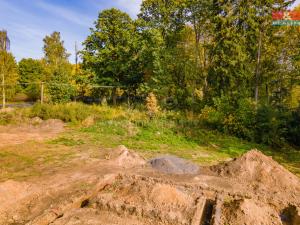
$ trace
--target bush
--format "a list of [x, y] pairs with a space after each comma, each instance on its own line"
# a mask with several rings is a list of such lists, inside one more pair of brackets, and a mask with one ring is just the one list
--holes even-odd
[[75, 93], [75, 89], [70, 83], [68, 70], [63, 67], [58, 67], [58, 68], [54, 70], [53, 74], [49, 83], [46, 87], [47, 92], [49, 95], [49, 99], [51, 103], [64, 103], [69, 102], [74, 95]]
[[248, 140], [252, 140], [254, 136], [255, 118], [256, 114], [254, 105], [248, 98], [243, 98], [238, 100], [234, 100], [229, 98], [225, 96], [225, 97], [218, 98], [214, 99], [214, 106], [206, 106], [201, 112], [200, 118], [204, 123], [212, 128], [217, 129], [222, 132], [234, 135]]
[[32, 107], [29, 112], [29, 117], [39, 117], [45, 120], [50, 119], [59, 119], [65, 122], [71, 122], [75, 123], [84, 121], [87, 118], [91, 116], [96, 120], [121, 120], [125, 118], [132, 120], [145, 119], [147, 114], [133, 110], [129, 110], [131, 109], [126, 110], [121, 107], [114, 107], [114, 108], [106, 106], [91, 105], [87, 105], [82, 103], [68, 103], [66, 104], [37, 104]]
[[264, 106], [259, 107], [257, 111], [256, 122], [257, 126], [255, 132], [255, 141], [278, 147], [283, 145], [285, 141], [285, 137], [286, 127], [284, 124], [285, 118], [283, 118], [287, 115], [284, 115], [283, 111], [276, 110], [268, 106], [262, 105]]
[[149, 117], [152, 118], [159, 112], [159, 107], [158, 105], [156, 96], [152, 93], [149, 93], [149, 94], [146, 99], [146, 106]]
[[290, 143], [297, 146], [300, 146], [300, 106], [299, 108], [295, 110], [290, 113], [290, 116], [287, 122], [287, 127], [286, 138], [288, 141]]

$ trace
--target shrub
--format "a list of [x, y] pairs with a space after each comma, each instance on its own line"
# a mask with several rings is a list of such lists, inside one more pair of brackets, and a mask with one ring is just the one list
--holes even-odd
[[287, 129], [286, 136], [286, 140], [290, 143], [297, 146], [300, 146], [300, 107], [297, 107], [299, 108], [295, 110], [290, 112], [289, 119], [288, 117], [287, 122], [286, 127], [287, 125], [286, 131]]
[[149, 93], [149, 94], [146, 99], [146, 106], [148, 114], [150, 117], [151, 118], [155, 116], [159, 111], [159, 108], [157, 104], [157, 101], [156, 97], [153, 93]]
[[217, 110], [216, 108], [209, 106], [205, 106], [202, 110], [200, 116], [200, 120], [206, 125], [215, 129], [218, 129], [220, 126], [224, 117], [223, 113], [218, 111]]
[[50, 119], [59, 119], [65, 122], [80, 122], [87, 118], [89, 115], [93, 114], [91, 107], [83, 104], [75, 103], [70, 103], [68, 104], [57, 104], [53, 105], [45, 104], [37, 104], [32, 107], [30, 114], [31, 117], [35, 117], [37, 116], [45, 120]]
[[284, 138], [285, 134], [285, 130], [282, 118], [282, 112], [279, 111], [271, 108], [270, 106], [264, 106], [266, 105], [259, 107], [257, 111], [256, 122], [257, 128], [256, 126], [255, 135], [255, 141], [278, 147], [279, 146], [280, 146], [285, 142]]

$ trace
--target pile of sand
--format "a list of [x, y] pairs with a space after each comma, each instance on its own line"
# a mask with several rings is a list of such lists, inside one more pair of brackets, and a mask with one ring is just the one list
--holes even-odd
[[276, 162], [270, 157], [266, 156], [257, 150], [251, 150], [243, 155], [239, 158], [233, 160], [216, 166], [211, 167], [212, 170], [222, 176], [232, 177], [241, 180], [241, 181], [256, 182], [268, 187], [276, 187], [282, 190], [283, 189], [295, 190], [300, 191], [300, 183], [299, 178], [287, 170], [282, 166]]
[[115, 149], [117, 152], [117, 157], [112, 161], [116, 164], [115, 165], [126, 168], [131, 168], [137, 166], [141, 166], [145, 164], [146, 164], [145, 160], [137, 154], [128, 150], [125, 146], [122, 145]]
[[222, 211], [223, 211], [222, 215], [223, 219], [221, 220], [226, 221], [226, 224], [239, 225], [237, 224], [252, 225], [282, 225], [281, 220], [278, 214], [275, 210], [268, 206], [259, 203], [249, 199], [244, 199], [239, 201], [235, 201], [228, 203]]
[[155, 169], [163, 173], [172, 174], [197, 174], [199, 170], [199, 167], [183, 159], [173, 156], [163, 156], [161, 157], [155, 158], [149, 161], [153, 169]]
[[192, 205], [192, 199], [187, 195], [181, 191], [176, 188], [169, 185], [162, 184], [158, 184], [156, 185], [155, 185], [151, 192], [150, 197], [151, 200], [156, 204], [158, 204], [164, 206], [168, 205], [180, 207], [187, 207], [191, 205]]

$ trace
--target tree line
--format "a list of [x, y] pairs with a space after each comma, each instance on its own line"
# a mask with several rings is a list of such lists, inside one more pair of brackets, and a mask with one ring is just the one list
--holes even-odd
[[[114, 8], [101, 11], [89, 35], [83, 43], [83, 49], [80, 53], [83, 62], [76, 66], [68, 62], [68, 54], [65, 49], [59, 33], [55, 32], [44, 39], [44, 56], [42, 60], [23, 59], [15, 68], [19, 77], [20, 83], [47, 81], [53, 84], [47, 88], [49, 102], [66, 102], [77, 96], [104, 96], [109, 92], [113, 96], [124, 95], [143, 98], [150, 94], [155, 95], [162, 109], [168, 109], [195, 112], [202, 125], [249, 140], [281, 147], [286, 143], [300, 145], [299, 71], [300, 53], [300, 36], [299, 27], [285, 26], [272, 26], [272, 12], [287, 10], [293, 1], [285, 0], [264, 0], [260, 1], [232, 0], [225, 1], [215, 0], [143, 0], [138, 18], [133, 19], [126, 13]], [[30, 95], [37, 96], [40, 90], [35, 86], [24, 84], [21, 89]], [[90, 85], [101, 85], [121, 87], [107, 90], [92, 89]], [[56, 85], [57, 83], [70, 85]]]

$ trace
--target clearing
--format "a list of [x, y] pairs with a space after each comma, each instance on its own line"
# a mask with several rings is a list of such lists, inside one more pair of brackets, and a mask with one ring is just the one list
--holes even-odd
[[[258, 224], [267, 225], [271, 224], [300, 225], [300, 179], [271, 158], [256, 150], [249, 151], [236, 159], [231, 159], [219, 142], [204, 146], [172, 134], [167, 130], [158, 131], [151, 126], [142, 130], [133, 124], [107, 121], [101, 121], [89, 126], [66, 126], [59, 120], [42, 121], [36, 118], [23, 125], [11, 125], [1, 127], [1, 151], [0, 168], [1, 172], [0, 195], [0, 224], [57, 225], [94, 224], [135, 225], [177, 224], [206, 225], [231, 225], [244, 224], [249, 225]], [[134, 150], [129, 150], [124, 146], [115, 147], [115, 145], [124, 144]], [[153, 138], [149, 141], [141, 138], [148, 136]], [[241, 146], [249, 147], [249, 143], [242, 143]], [[192, 161], [186, 161], [178, 157], [190, 159]]]

